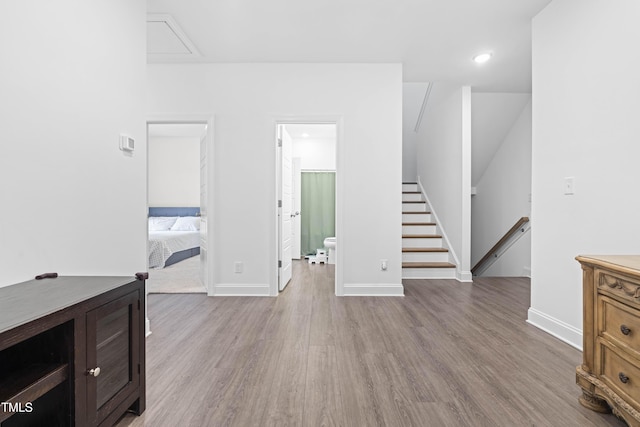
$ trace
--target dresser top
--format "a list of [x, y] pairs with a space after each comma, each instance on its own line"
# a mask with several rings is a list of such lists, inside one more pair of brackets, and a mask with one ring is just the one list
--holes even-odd
[[38, 280], [33, 280], [0, 288], [0, 333], [22, 325], [34, 320], [74, 305], [134, 281], [136, 277], [90, 276], [59, 276], [61, 277]]
[[640, 255], [581, 255], [575, 258], [581, 263], [590, 265], [603, 267], [631, 274], [640, 275]]

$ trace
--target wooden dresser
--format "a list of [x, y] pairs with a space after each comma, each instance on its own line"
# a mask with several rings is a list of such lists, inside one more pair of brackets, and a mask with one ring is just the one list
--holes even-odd
[[35, 280], [0, 288], [0, 427], [31, 426], [112, 426], [128, 409], [140, 414], [145, 410], [145, 355], [144, 314], [145, 274], [141, 273], [135, 277], [90, 277], [70, 276]]
[[579, 256], [575, 258], [581, 263], [583, 271], [583, 364], [576, 369], [576, 381], [583, 391], [580, 401], [582, 405], [595, 411], [604, 412], [612, 411], [627, 422], [631, 426], [640, 426], [640, 256]]

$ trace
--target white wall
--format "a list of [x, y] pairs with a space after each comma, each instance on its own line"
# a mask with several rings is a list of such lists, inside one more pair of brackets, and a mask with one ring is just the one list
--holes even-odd
[[331, 171], [336, 169], [336, 142], [335, 138], [313, 138], [293, 138], [293, 145], [292, 154], [294, 158], [299, 157], [301, 160], [301, 170], [327, 170]]
[[[215, 294], [274, 294], [276, 257], [275, 182], [275, 124], [278, 119], [289, 122], [293, 115], [342, 118], [338, 138], [338, 225], [337, 236], [339, 240], [338, 293], [352, 294], [361, 292], [379, 294], [401, 292], [401, 134], [402, 68], [397, 64], [207, 64], [159, 65], [148, 66], [149, 114], [165, 113], [215, 112], [215, 187], [210, 194], [210, 207], [215, 213], [214, 283]], [[234, 273], [235, 261], [244, 262], [244, 273]], [[387, 259], [390, 264], [387, 272], [380, 269], [380, 259]]]
[[150, 137], [148, 147], [148, 206], [157, 207], [169, 206], [168, 207], [200, 206], [200, 137]]
[[[640, 38], [640, 3], [635, 0], [608, 2], [593, 0], [555, 0], [533, 20], [533, 101], [532, 216], [535, 222], [532, 228], [532, 285], [529, 321], [578, 347], [582, 346], [582, 276], [580, 266], [573, 258], [579, 254], [638, 254], [640, 232], [638, 186], [639, 181], [640, 137], [640, 57], [637, 53], [637, 42]], [[563, 195], [563, 181], [566, 176], [575, 176], [575, 195]]]
[[470, 88], [439, 83], [435, 83], [432, 88], [429, 100], [418, 136], [417, 155], [417, 170], [418, 180], [422, 185], [431, 204], [431, 209], [436, 213], [450, 244], [450, 250], [455, 256], [458, 266], [457, 277], [461, 280], [470, 280], [470, 227], [471, 147]]
[[[0, 2], [0, 15], [7, 18], [0, 27], [0, 76], [0, 128], [3, 134], [3, 151], [0, 158], [0, 198], [2, 205], [0, 228], [0, 287], [30, 279], [37, 274], [50, 271], [66, 275], [132, 275], [146, 269], [146, 158], [144, 112], [146, 54], [145, 2], [141, 0], [99, 0], [88, 2], [62, 0], [29, 2]], [[120, 132], [136, 138], [136, 149], [132, 156], [125, 155], [118, 149]]]
[[[531, 102], [529, 101], [522, 110], [498, 148], [483, 174], [476, 185], [477, 193], [472, 199], [472, 265], [476, 264], [497, 241], [523, 216], [529, 217], [531, 208], [529, 198], [531, 191]], [[515, 244], [481, 275], [488, 276], [523, 276], [529, 274], [531, 263], [530, 237], [528, 234]], [[482, 94], [484, 99], [490, 95], [501, 98], [504, 94]], [[472, 94], [472, 100], [476, 101], [476, 94]]]
[[418, 134], [415, 130], [418, 123], [427, 91], [429, 87], [429, 83], [422, 83], [412, 82], [410, 83], [403, 83], [403, 174], [402, 176], [403, 182], [416, 182], [417, 178], [417, 165], [416, 158], [417, 154]]
[[520, 116], [524, 107], [531, 101], [531, 93], [481, 93], [473, 92], [472, 97], [472, 186], [476, 186], [488, 167], [513, 125]]

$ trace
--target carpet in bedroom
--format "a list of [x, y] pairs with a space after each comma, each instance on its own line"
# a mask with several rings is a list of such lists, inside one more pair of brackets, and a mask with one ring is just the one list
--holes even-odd
[[162, 269], [150, 269], [149, 274], [149, 278], [147, 281], [147, 288], [149, 293], [206, 293], [206, 290], [200, 278], [200, 256], [195, 256], [182, 261]]

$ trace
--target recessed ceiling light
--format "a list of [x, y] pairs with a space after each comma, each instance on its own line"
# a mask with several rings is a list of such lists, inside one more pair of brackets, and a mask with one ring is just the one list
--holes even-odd
[[479, 64], [485, 63], [491, 59], [492, 55], [491, 53], [482, 53], [473, 57], [473, 61]]

